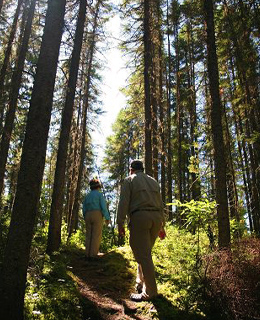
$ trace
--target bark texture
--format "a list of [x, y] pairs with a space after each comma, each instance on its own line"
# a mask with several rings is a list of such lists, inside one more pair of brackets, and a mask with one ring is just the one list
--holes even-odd
[[20, 170], [17, 184], [17, 188], [6, 247], [4, 255], [3, 266], [0, 292], [1, 296], [0, 303], [1, 315], [3, 319], [14, 320], [18, 320], [23, 319], [23, 311], [27, 269], [28, 265], [35, 220], [38, 208], [41, 186], [45, 161], [48, 133], [51, 115], [54, 86], [60, 45], [64, 22], [65, 6], [67, 0], [49, 0], [43, 38], [37, 68], [28, 117], [25, 137], [22, 154]]

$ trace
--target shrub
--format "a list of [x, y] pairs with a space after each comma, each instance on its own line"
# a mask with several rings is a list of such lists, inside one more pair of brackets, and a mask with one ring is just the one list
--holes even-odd
[[260, 240], [252, 238], [241, 240], [235, 243], [230, 250], [220, 250], [209, 255], [205, 258], [206, 268], [206, 276], [208, 297], [218, 305], [226, 319], [239, 320], [251, 320], [260, 318]]

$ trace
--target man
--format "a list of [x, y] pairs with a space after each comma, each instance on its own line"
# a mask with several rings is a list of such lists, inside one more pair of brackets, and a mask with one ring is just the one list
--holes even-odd
[[153, 178], [144, 173], [144, 169], [142, 161], [138, 160], [133, 160], [130, 165], [130, 175], [125, 179], [121, 188], [120, 198], [118, 206], [117, 219], [119, 234], [121, 237], [125, 233], [124, 224], [126, 217], [128, 217], [130, 234], [130, 245], [138, 265], [137, 271], [136, 286], [138, 293], [134, 293], [130, 295], [130, 299], [137, 302], [149, 300], [157, 296], [157, 287], [155, 279], [155, 274], [151, 251], [157, 237], [160, 231], [164, 233], [164, 224], [163, 205], [158, 182]]
[[103, 222], [103, 216], [107, 225], [110, 223], [110, 215], [107, 208], [107, 204], [104, 197], [100, 191], [101, 189], [101, 185], [98, 179], [91, 179], [89, 185], [91, 190], [85, 197], [83, 204], [83, 215], [85, 220], [86, 226], [86, 258], [90, 260], [97, 257], [98, 255], [100, 245], [102, 236]]

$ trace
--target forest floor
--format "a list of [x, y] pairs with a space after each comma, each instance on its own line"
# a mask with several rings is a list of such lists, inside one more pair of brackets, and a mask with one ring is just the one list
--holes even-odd
[[133, 302], [129, 299], [129, 295], [134, 289], [135, 269], [119, 250], [110, 252], [106, 254], [100, 255], [98, 259], [94, 261], [85, 261], [83, 249], [72, 253], [70, 251], [70, 257], [69, 274], [72, 279], [76, 282], [81, 298], [84, 320], [112, 320], [137, 319], [141, 320], [158, 319], [162, 320], [179, 319], [195, 319], [181, 310], [177, 310], [167, 299], [160, 295], [151, 302]]

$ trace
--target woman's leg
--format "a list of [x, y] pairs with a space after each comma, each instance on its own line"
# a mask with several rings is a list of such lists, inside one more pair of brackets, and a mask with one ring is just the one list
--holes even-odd
[[86, 230], [86, 237], [85, 244], [86, 250], [85, 248], [86, 256], [86, 257], [90, 257], [91, 240], [92, 238], [92, 229], [91, 216], [89, 215], [89, 211], [88, 213], [87, 211], [85, 220]]
[[93, 211], [91, 212], [92, 222], [92, 233], [91, 240], [90, 253], [90, 257], [94, 257], [98, 254], [102, 236], [103, 223], [103, 219], [102, 214], [100, 211]]

